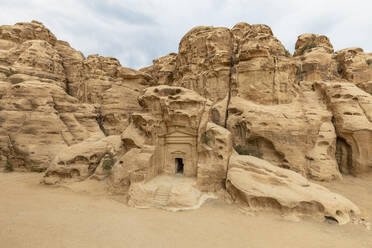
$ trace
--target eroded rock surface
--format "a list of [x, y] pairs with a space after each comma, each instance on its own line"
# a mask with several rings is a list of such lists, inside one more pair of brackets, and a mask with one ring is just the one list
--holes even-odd
[[[233, 140], [233, 144], [238, 153], [244, 155], [251, 155], [265, 159], [273, 164], [283, 168], [288, 168], [308, 177], [319, 180], [329, 180], [341, 177], [335, 157], [336, 143], [336, 136], [335, 129], [332, 123], [332, 114], [322, 102], [323, 98], [321, 91], [313, 91], [313, 86], [311, 82], [302, 82], [301, 88], [301, 97], [293, 103], [288, 104], [270, 105], [260, 105], [250, 101], [237, 97], [232, 97], [228, 109], [227, 129], [231, 130]], [[225, 111], [225, 102], [220, 104], [216, 104], [213, 108], [212, 113], [215, 113], [213, 121], [217, 123], [223, 122], [218, 117], [223, 115]]]
[[94, 106], [81, 103], [75, 98], [68, 95], [61, 87], [51, 84], [34, 80], [35, 81], [26, 81], [9, 86], [0, 100], [0, 148], [7, 158], [7, 163], [14, 169], [45, 170], [49, 165], [49, 163], [60, 150], [72, 145], [79, 143], [90, 137], [103, 137], [104, 135], [100, 129], [96, 120], [97, 116], [97, 112]]
[[58, 40], [41, 22], [33, 21], [29, 23], [18, 23], [12, 26], [0, 26], [0, 165], [11, 170], [30, 170], [41, 171], [46, 169], [59, 151], [92, 137], [101, 138], [107, 135], [119, 135], [127, 127], [130, 114], [141, 109], [137, 100], [141, 90], [150, 82], [150, 76], [144, 73], [127, 68], [122, 67], [116, 59], [103, 57], [96, 55], [85, 57], [82, 53], [74, 49], [66, 42]]
[[361, 83], [371, 81], [372, 77], [372, 54], [365, 54], [362, 48], [353, 47], [355, 48], [348, 48], [340, 50], [336, 54], [336, 59], [339, 63], [339, 71], [343, 78], [351, 82], [357, 83]]
[[208, 198], [214, 198], [214, 196], [209, 194], [203, 193], [195, 187], [196, 182], [194, 178], [158, 176], [147, 183], [136, 183], [132, 184], [129, 193], [129, 205], [138, 208], [150, 208], [150, 207], [163, 209], [173, 211], [196, 209], [200, 207]]
[[[122, 67], [118, 59], [96, 55], [85, 56], [64, 41], [60, 41], [40, 22], [34, 21], [30, 23], [18, 23], [12, 26], [0, 26], [0, 170], [23, 170], [46, 171], [44, 181], [48, 184], [64, 183], [82, 180], [103, 180], [113, 194], [125, 195], [132, 206], [171, 208], [192, 208], [203, 202], [203, 193], [225, 190], [227, 176], [229, 192], [236, 198], [243, 197], [247, 203], [267, 204], [256, 197], [274, 197], [269, 206], [283, 210], [331, 217], [345, 224], [351, 211], [358, 212], [357, 208], [345, 199], [307, 181], [304, 177], [324, 181], [342, 179], [342, 174], [358, 175], [372, 169], [370, 147], [372, 143], [371, 129], [372, 55], [359, 48], [348, 48], [335, 52], [329, 39], [323, 35], [303, 34], [298, 37], [294, 54], [289, 53], [267, 25], [240, 23], [231, 28], [204, 26], [194, 27], [181, 39], [178, 51], [153, 60], [153, 65], [138, 70]], [[264, 188], [271, 187], [277, 198], [267, 191], [248, 193], [253, 184]], [[174, 178], [189, 178], [193, 182], [181, 187]], [[329, 196], [338, 200], [329, 204]], [[241, 155], [249, 155], [264, 159], [260, 160]], [[163, 179], [164, 174], [172, 179]]]
[[77, 181], [84, 180], [95, 173], [95, 176], [101, 179], [106, 175], [105, 171], [110, 171], [115, 163], [117, 158], [122, 150], [122, 144], [120, 135], [115, 136], [110, 136], [99, 139], [89, 139], [61, 150], [53, 160], [45, 173], [43, 181], [47, 184], [54, 184], [64, 182], [68, 182], [72, 180]]
[[210, 102], [195, 92], [186, 88], [162, 85], [148, 88], [139, 99], [139, 103], [145, 110], [141, 113], [136, 113], [131, 116], [129, 126], [122, 134], [123, 145], [127, 151], [123, 157], [114, 165], [111, 183], [114, 189], [120, 191], [128, 191], [131, 184], [141, 182], [145, 183], [160, 174], [181, 175], [197, 178], [197, 186], [204, 191], [216, 191], [223, 188], [226, 175], [228, 160], [232, 152], [231, 135], [229, 131], [208, 121], [209, 119]]
[[235, 201], [240, 201], [245, 204], [254, 209], [273, 209], [278, 211], [283, 214], [291, 214], [308, 215], [323, 218], [331, 218], [337, 220], [338, 223], [343, 224], [349, 222], [352, 217], [360, 213], [359, 208], [347, 199], [337, 194], [331, 192], [326, 188], [310, 182], [300, 175], [290, 170], [279, 168], [264, 160], [251, 156], [233, 155], [230, 160], [227, 181], [227, 189]]
[[372, 96], [351, 83], [329, 82], [320, 82], [315, 85], [320, 88], [321, 88], [326, 97], [329, 107], [333, 113], [334, 117], [334, 124], [337, 131], [337, 146], [336, 157], [338, 161], [341, 172], [347, 174], [356, 174], [368, 171], [372, 168], [372, 154], [370, 153], [372, 141]]

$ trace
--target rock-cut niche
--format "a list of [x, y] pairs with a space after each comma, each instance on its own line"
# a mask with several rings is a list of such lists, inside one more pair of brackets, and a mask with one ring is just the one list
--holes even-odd
[[158, 156], [160, 159], [160, 165], [162, 167], [157, 170], [161, 173], [163, 172], [171, 175], [179, 174], [190, 177], [196, 177], [197, 171], [197, 149], [196, 151], [197, 143], [197, 134], [191, 131], [181, 130], [175, 129], [164, 135], [159, 137], [158, 152]]

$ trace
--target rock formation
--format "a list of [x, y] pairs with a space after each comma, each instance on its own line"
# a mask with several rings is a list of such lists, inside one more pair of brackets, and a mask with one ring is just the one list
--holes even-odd
[[0, 162], [0, 166], [13, 170], [23, 169], [41, 171], [50, 166], [52, 161], [58, 152], [89, 138], [102, 138], [106, 135], [119, 135], [127, 126], [130, 112], [140, 109], [137, 100], [140, 90], [150, 83], [151, 78], [143, 73], [130, 69], [121, 67], [118, 61], [113, 58], [106, 58], [95, 55], [84, 57], [82, 53], [70, 47], [67, 42], [60, 41], [45, 27], [39, 22], [34, 21], [30, 23], [19, 23], [12, 26], [0, 26]]
[[[342, 163], [339, 158], [342, 135], [340, 120], [336, 115], [323, 87], [317, 85], [330, 85], [341, 82], [346, 86], [347, 82], [353, 83], [354, 89], [364, 93], [364, 107], [369, 103], [372, 66], [371, 54], [365, 54], [361, 48], [346, 49], [335, 52], [328, 38], [322, 35], [308, 34], [299, 35], [293, 57], [274, 36], [270, 28], [265, 25], [251, 25], [244, 23], [238, 23], [231, 29], [207, 27], [198, 27], [193, 29], [183, 37], [180, 44], [179, 53], [166, 56], [154, 61], [154, 65], [143, 69], [155, 78], [166, 71], [168, 76], [162, 83], [189, 88], [198, 92], [212, 101], [211, 121], [229, 130], [232, 134], [233, 146], [239, 153], [261, 157], [278, 166], [296, 171], [309, 178], [320, 180], [329, 180], [341, 178]], [[354, 173], [362, 172], [370, 169], [371, 156], [363, 151], [363, 158], [356, 167], [366, 169], [354, 170]], [[369, 126], [368, 111], [360, 111], [361, 117], [367, 120], [365, 125]], [[368, 150], [370, 141], [366, 138], [362, 149]], [[213, 87], [209, 87], [212, 81], [208, 76], [213, 72], [215, 76]], [[218, 96], [208, 92], [216, 89], [220, 92]], [[346, 142], [350, 147], [354, 141], [350, 140]], [[229, 70], [229, 76], [221, 73]], [[359, 156], [356, 148], [354, 148], [355, 156]], [[348, 106], [353, 105], [352, 101], [348, 101]], [[357, 125], [353, 120], [349, 125]], [[371, 131], [365, 130], [368, 137]], [[226, 83], [221, 85], [220, 80]]]
[[337, 194], [331, 192], [325, 188], [310, 182], [300, 175], [292, 171], [276, 167], [264, 160], [251, 156], [236, 155], [231, 157], [227, 181], [227, 189], [235, 201], [242, 201], [253, 209], [269, 207], [278, 211], [282, 214], [294, 214], [318, 216], [321, 218], [330, 218], [335, 219], [339, 224], [344, 224], [350, 221], [350, 217], [360, 213], [359, 208], [345, 198]]
[[60, 41], [40, 22], [34, 21], [30, 23], [19, 23], [12, 26], [0, 26], [0, 169], [7, 171], [16, 170], [45, 171], [44, 181], [47, 185], [84, 180], [105, 180], [111, 193], [122, 195], [128, 199], [128, 204], [137, 207], [158, 207], [168, 209], [191, 209], [199, 205], [214, 192], [226, 189], [233, 199], [253, 207], [263, 207], [288, 212], [333, 218], [340, 223], [346, 223], [352, 215], [360, 213], [358, 208], [346, 199], [310, 182], [305, 178], [322, 181], [341, 179], [343, 174], [359, 175], [372, 169], [372, 141], [372, 54], [367, 54], [360, 48], [350, 48], [335, 52], [329, 39], [322, 35], [302, 34], [298, 38], [293, 56], [287, 51], [268, 26], [239, 23], [232, 28], [195, 27], [181, 39], [178, 53], [172, 53], [154, 60], [152, 65], [138, 71], [122, 67], [118, 60], [97, 55], [85, 56], [64, 41]]

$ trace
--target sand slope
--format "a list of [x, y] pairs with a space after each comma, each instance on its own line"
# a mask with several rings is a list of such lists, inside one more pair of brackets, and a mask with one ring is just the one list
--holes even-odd
[[[229, 205], [219, 200], [211, 200], [197, 210], [173, 213], [154, 209], [141, 210], [128, 207], [110, 197], [99, 195], [88, 195], [84, 193], [78, 193], [66, 188], [50, 187], [38, 184], [41, 178], [41, 174], [5, 173], [0, 173], [0, 247], [8, 248], [79, 247], [154, 247], [298, 247], [336, 247], [340, 248], [355, 247], [368, 248], [372, 247], [372, 231], [367, 231], [363, 225], [349, 224], [342, 226], [320, 223], [309, 220], [304, 220], [300, 222], [291, 221], [269, 213], [259, 213], [253, 216], [243, 213], [236, 205]], [[372, 204], [371, 197], [372, 175], [367, 175], [361, 179], [346, 177], [344, 181], [326, 185], [335, 191], [343, 194], [348, 197], [358, 205], [366, 216], [372, 216]]]

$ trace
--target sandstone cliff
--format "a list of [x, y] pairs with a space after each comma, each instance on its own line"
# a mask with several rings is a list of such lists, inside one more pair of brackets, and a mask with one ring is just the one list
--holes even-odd
[[23, 169], [40, 171], [46, 169], [57, 153], [66, 148], [79, 143], [89, 138], [101, 138], [107, 135], [120, 134], [128, 124], [129, 114], [140, 109], [137, 100], [140, 90], [150, 83], [151, 78], [143, 73], [127, 68], [122, 67], [116, 59], [92, 55], [85, 58], [82, 53], [74, 49], [66, 42], [57, 40], [55, 36], [44, 26], [40, 22], [34, 21], [30, 23], [18, 23], [12, 26], [0, 26], [0, 163], [0, 167], [16, 170]]
[[[174, 206], [188, 208], [203, 201], [203, 192], [214, 192], [226, 188], [236, 200], [241, 196], [248, 205], [258, 197], [270, 197], [284, 209], [295, 209], [299, 212], [333, 217], [341, 223], [349, 221], [349, 216], [360, 211], [352, 203], [337, 195], [338, 206], [328, 205], [333, 193], [308, 183], [305, 178], [324, 181], [341, 179], [343, 174], [357, 175], [372, 170], [372, 154], [369, 149], [372, 144], [372, 54], [365, 53], [361, 48], [350, 48], [335, 52], [329, 39], [323, 35], [305, 34], [298, 36], [294, 55], [287, 51], [268, 26], [239, 23], [232, 28], [194, 27], [180, 41], [178, 53], [172, 53], [154, 60], [152, 65], [138, 71], [120, 66], [118, 59], [92, 55], [86, 57], [64, 41], [60, 41], [40, 22], [0, 26], [0, 170], [46, 171], [44, 183], [52, 184], [91, 179], [106, 180], [111, 192], [128, 196], [132, 206]], [[183, 188], [173, 182], [171, 186], [157, 185], [151, 180], [163, 174], [180, 174], [193, 179]], [[272, 180], [280, 180], [279, 195], [264, 190], [265, 182], [275, 188], [279, 186]], [[307, 198], [284, 198], [300, 188]], [[312, 202], [311, 211], [304, 211], [303, 201]], [[256, 177], [254, 173], [260, 174], [261, 182], [248, 181]], [[263, 187], [259, 193], [250, 191], [250, 187]], [[245, 154], [263, 159], [255, 160]], [[301, 184], [312, 186], [305, 190]]]
[[[342, 173], [356, 174], [371, 169], [372, 156], [368, 151], [371, 143], [368, 138], [371, 134], [369, 128], [370, 122], [368, 108], [371, 101], [370, 86], [372, 79], [372, 54], [364, 53], [361, 48], [350, 48], [335, 52], [329, 39], [325, 36], [313, 34], [299, 35], [293, 57], [274, 36], [270, 28], [265, 25], [250, 25], [246, 23], [238, 23], [232, 29], [208, 27], [195, 27], [181, 39], [178, 54], [172, 54], [154, 60], [154, 65], [143, 69], [161, 84], [182, 86], [196, 91], [212, 101], [211, 121], [226, 128], [231, 132], [235, 149], [241, 154], [247, 154], [261, 157], [281, 167], [290, 169], [317, 180], [327, 180], [340, 178]], [[336, 103], [331, 94], [341, 97]], [[351, 119], [345, 125], [344, 121], [347, 117]], [[360, 138], [356, 138], [357, 133], [363, 133]], [[355, 109], [348, 115], [348, 108]], [[335, 93], [343, 89], [343, 94]], [[341, 169], [346, 166], [353, 169]]]

